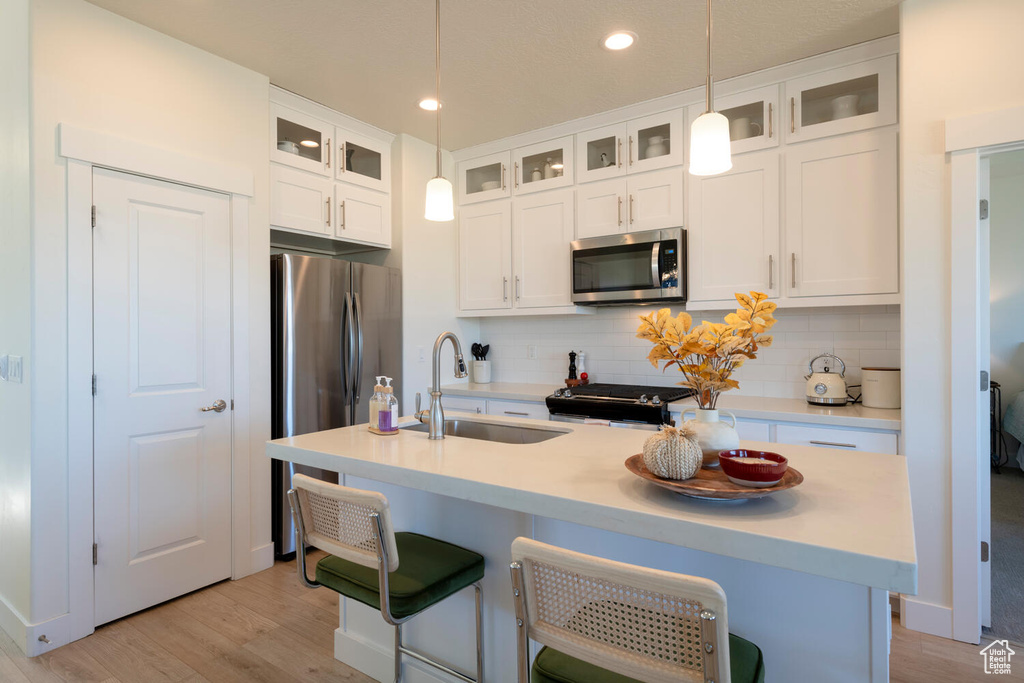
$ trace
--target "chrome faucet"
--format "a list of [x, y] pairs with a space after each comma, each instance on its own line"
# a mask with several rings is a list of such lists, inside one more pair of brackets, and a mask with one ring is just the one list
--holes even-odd
[[441, 401], [442, 393], [440, 389], [440, 353], [443, 343], [447, 338], [451, 341], [455, 356], [454, 374], [456, 378], [465, 378], [468, 374], [460, 343], [455, 334], [451, 332], [444, 332], [436, 338], [432, 354], [432, 377], [431, 398], [429, 412], [419, 410], [419, 395], [417, 394], [416, 416], [421, 422], [429, 424], [429, 440], [444, 439], [444, 416]]

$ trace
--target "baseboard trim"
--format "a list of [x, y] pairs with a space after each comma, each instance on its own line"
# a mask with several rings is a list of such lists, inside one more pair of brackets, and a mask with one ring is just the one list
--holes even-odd
[[[377, 681], [392, 681], [394, 677], [394, 658], [392, 646], [384, 647], [377, 643], [344, 631], [339, 627], [335, 632], [335, 658]], [[407, 656], [403, 658], [403, 680], [412, 683], [449, 683], [450, 679], [442, 676], [434, 669]]]
[[[0, 597], [0, 629], [6, 633], [28, 657], [33, 657], [46, 653], [77, 639], [70, 637], [69, 628], [71, 622], [69, 614], [63, 614], [36, 624], [30, 623], [2, 597]], [[41, 636], [47, 640], [40, 640]]]
[[274, 564], [274, 545], [272, 542], [252, 549], [251, 554], [251, 573], [259, 572], [271, 568]]
[[21, 614], [9, 604], [3, 596], [0, 596], [0, 630], [2, 630], [15, 642], [22, 651], [27, 653], [27, 634], [28, 626], [27, 622]]
[[900, 613], [901, 625], [905, 628], [949, 639], [953, 638], [953, 621], [951, 608], [921, 601], [914, 598], [900, 595]]

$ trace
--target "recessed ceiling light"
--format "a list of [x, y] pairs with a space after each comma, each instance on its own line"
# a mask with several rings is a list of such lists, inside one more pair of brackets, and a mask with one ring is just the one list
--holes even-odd
[[603, 39], [602, 44], [605, 49], [612, 51], [624, 50], [634, 44], [638, 37], [636, 33], [629, 31], [617, 31], [610, 34]]
[[302, 140], [299, 144], [305, 147], [312, 148], [320, 147], [318, 141], [308, 140]]
[[418, 102], [418, 106], [422, 109], [428, 111], [436, 111], [438, 107], [437, 102], [434, 98], [424, 98]]

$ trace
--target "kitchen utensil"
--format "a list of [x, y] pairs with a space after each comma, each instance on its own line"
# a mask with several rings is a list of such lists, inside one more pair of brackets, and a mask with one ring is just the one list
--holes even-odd
[[489, 351], [489, 345], [485, 345], [481, 347], [480, 354], [480, 360], [486, 360], [486, 357]]
[[[830, 353], [825, 353], [817, 356], [811, 360], [808, 367], [809, 373], [806, 377], [806, 399], [808, 403], [815, 405], [844, 405], [848, 402], [847, 389], [845, 378], [845, 364], [840, 358]], [[814, 362], [824, 358], [823, 371], [817, 373], [814, 369]], [[837, 374], [830, 369], [835, 365], [830, 360], [839, 364], [841, 371]]]
[[471, 346], [471, 352], [475, 360], [481, 360], [480, 352], [480, 348], [481, 348], [479, 343], [473, 343]]
[[633, 474], [655, 485], [686, 496], [713, 501], [734, 501], [764, 497], [796, 486], [803, 482], [804, 476], [795, 468], [789, 467], [781, 480], [776, 485], [762, 488], [752, 488], [736, 485], [719, 469], [700, 468], [693, 478], [680, 481], [658, 478], [644, 466], [642, 454], [635, 454], [625, 461], [626, 468]]
[[783, 456], [773, 452], [743, 450], [739, 449], [720, 452], [719, 457], [722, 472], [734, 483], [746, 487], [763, 488], [776, 485], [781, 481], [788, 468], [788, 460]]
[[865, 407], [887, 409], [899, 409], [901, 405], [901, 394], [900, 390], [901, 372], [899, 368], [879, 368], [862, 368], [861, 402]]

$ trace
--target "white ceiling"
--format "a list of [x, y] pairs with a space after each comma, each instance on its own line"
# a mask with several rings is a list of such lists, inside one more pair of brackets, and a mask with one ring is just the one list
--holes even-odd
[[[442, 100], [444, 107], [442, 147], [453, 150], [702, 85], [705, 67], [705, 0], [442, 0]], [[417, 100], [433, 93], [434, 2], [430, 0], [134, 0], [90, 0], [97, 5], [269, 76], [271, 82], [386, 130], [433, 140], [433, 116], [416, 108]], [[718, 0], [714, 6], [715, 78], [727, 78], [898, 32], [898, 0]], [[639, 33], [639, 41], [626, 52], [612, 53], [600, 48], [600, 38], [618, 28]]]

